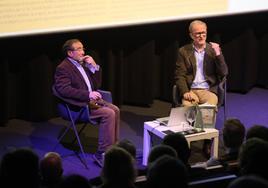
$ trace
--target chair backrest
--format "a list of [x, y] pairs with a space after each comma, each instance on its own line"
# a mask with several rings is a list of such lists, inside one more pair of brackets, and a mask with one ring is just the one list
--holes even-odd
[[176, 85], [173, 85], [172, 94], [172, 107], [178, 107], [182, 105], [181, 102], [181, 97], [180, 99], [178, 89]]
[[103, 99], [108, 102], [111, 103], [113, 102], [112, 97], [112, 95], [110, 91], [100, 90], [97, 91], [100, 93], [101, 93]]
[[218, 107], [222, 106], [226, 106], [226, 96], [227, 80], [225, 76], [220, 83], [218, 87]]

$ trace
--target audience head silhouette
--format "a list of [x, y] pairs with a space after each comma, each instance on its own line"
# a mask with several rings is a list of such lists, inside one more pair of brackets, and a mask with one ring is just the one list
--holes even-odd
[[58, 153], [54, 152], [49, 152], [44, 155], [40, 162], [40, 171], [42, 180], [42, 184], [49, 185], [51, 185], [58, 184], [62, 177], [63, 169], [62, 165], [62, 161], [61, 157]]
[[268, 128], [262, 125], [253, 125], [247, 132], [246, 136], [246, 140], [247, 140], [254, 137], [264, 139], [262, 140], [268, 141]]
[[60, 184], [59, 188], [90, 188], [92, 187], [89, 182], [88, 179], [87, 179], [83, 176], [77, 174], [73, 174], [73, 175], [66, 176]]
[[21, 148], [7, 153], [3, 156], [0, 169], [0, 176], [2, 186], [0, 187], [23, 187], [32, 188], [39, 187], [40, 183], [39, 170], [39, 158], [32, 150], [25, 148]]
[[185, 137], [185, 136], [180, 133], [172, 133], [165, 136], [162, 143], [171, 147], [175, 150], [179, 159], [186, 165], [188, 165], [188, 161], [191, 154], [191, 150], [190, 149], [187, 141]]
[[224, 122], [223, 133], [223, 137], [224, 145], [229, 148], [239, 148], [243, 142], [244, 140], [245, 132], [245, 128], [243, 124], [242, 124], [240, 120], [236, 119], [229, 119]]
[[252, 138], [248, 140], [242, 145], [239, 155], [239, 165], [241, 173], [241, 174], [245, 175], [249, 175], [251, 174], [259, 176], [264, 178], [268, 181], [268, 172], [267, 174], [268, 164], [267, 160], [268, 158], [268, 142], [258, 138]]
[[112, 146], [111, 148], [106, 151], [104, 159], [104, 165], [102, 169], [103, 188], [104, 187], [133, 187], [136, 176], [136, 170], [134, 166], [134, 161], [132, 156], [125, 150], [116, 146]]
[[149, 165], [153, 162], [160, 157], [164, 155], [167, 155], [177, 158], [177, 154], [175, 150], [171, 147], [167, 145], [165, 145], [159, 144], [161, 145], [157, 145], [152, 148], [149, 154], [148, 159], [148, 165]]
[[124, 149], [131, 154], [131, 155], [135, 160], [136, 156], [136, 148], [135, 146], [131, 141], [127, 139], [123, 139], [116, 143], [116, 147], [117, 146]]
[[188, 173], [186, 167], [181, 160], [177, 159], [177, 158], [166, 155], [163, 155], [157, 159], [149, 166], [147, 174], [147, 187], [150, 188], [165, 188], [163, 187], [172, 188], [184, 188], [188, 187]]
[[257, 176], [249, 175], [251, 176], [242, 176], [236, 179], [229, 184], [228, 188], [254, 188], [252, 187], [261, 188], [268, 188], [268, 182], [264, 179]]

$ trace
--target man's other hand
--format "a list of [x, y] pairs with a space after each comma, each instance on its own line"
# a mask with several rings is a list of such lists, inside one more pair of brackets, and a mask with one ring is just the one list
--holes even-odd
[[100, 93], [96, 91], [93, 91], [89, 93], [89, 97], [92, 101], [93, 98], [93, 100], [97, 100], [102, 98], [102, 95]]

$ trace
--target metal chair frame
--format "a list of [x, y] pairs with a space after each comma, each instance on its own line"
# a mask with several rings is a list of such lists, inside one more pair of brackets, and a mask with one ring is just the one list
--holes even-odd
[[[78, 155], [79, 158], [86, 168], [88, 170], [88, 166], [86, 160], [86, 156], [79, 136], [80, 136], [81, 132], [84, 130], [87, 125], [87, 124], [96, 125], [100, 122], [94, 121], [90, 119], [90, 111], [88, 106], [87, 105], [82, 107], [75, 106], [67, 103], [65, 102], [61, 99], [59, 99], [58, 105], [57, 105], [60, 116], [64, 119], [70, 122], [69, 126], [65, 128], [65, 129], [60, 135], [57, 143], [54, 147], [53, 151], [55, 151], [58, 145], [64, 137], [68, 131], [72, 128], [75, 134], [75, 136], [72, 142], [70, 143], [72, 144], [77, 140], [82, 156], [82, 158]], [[111, 92], [102, 90], [98, 90], [102, 95], [103, 99], [107, 101], [108, 102], [112, 103], [112, 97]], [[81, 129], [78, 132], [76, 123], [84, 123]]]

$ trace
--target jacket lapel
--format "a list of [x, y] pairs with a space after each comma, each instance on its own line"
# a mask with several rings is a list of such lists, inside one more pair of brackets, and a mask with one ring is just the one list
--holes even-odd
[[214, 55], [213, 54], [212, 55], [213, 51], [207, 43], [205, 50], [204, 59], [204, 65], [203, 63], [204, 71], [206, 66], [207, 66], [207, 62], [208, 64], [212, 59], [210, 58]]
[[195, 78], [196, 70], [196, 59], [194, 54], [194, 50], [192, 44], [190, 44], [188, 50], [187, 50], [189, 62], [191, 65], [193, 69], [194, 76]]
[[76, 79], [77, 77], [80, 81], [80, 83], [84, 83], [85, 87], [88, 89], [87, 85], [82, 75], [75, 65], [72, 63], [67, 59], [66, 60], [69, 67], [76, 76]]
[[193, 68], [193, 71], [195, 77], [196, 71], [196, 59], [194, 53], [195, 52], [191, 52], [191, 54], [189, 58], [189, 60]]

